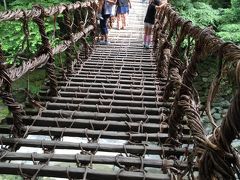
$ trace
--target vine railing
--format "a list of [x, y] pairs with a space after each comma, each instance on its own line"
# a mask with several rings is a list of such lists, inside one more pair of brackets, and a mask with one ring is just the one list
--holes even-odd
[[[191, 166], [196, 162], [199, 167], [199, 175], [200, 179], [235, 179], [240, 177], [240, 166], [239, 155], [236, 149], [231, 146], [233, 140], [239, 138], [240, 126], [240, 70], [240, 48], [232, 43], [223, 41], [215, 36], [211, 28], [207, 28], [203, 29], [193, 25], [191, 21], [187, 21], [180, 17], [178, 13], [173, 10], [170, 5], [165, 5], [159, 12], [157, 16], [157, 21], [154, 30], [154, 47], [157, 59], [156, 60], [158, 72], [158, 77], [169, 79], [163, 98], [166, 102], [172, 94], [174, 97], [174, 101], [171, 114], [167, 121], [169, 128], [169, 138], [166, 143], [172, 146], [178, 146], [181, 141], [181, 123], [186, 122], [190, 129], [195, 143], [195, 149], [192, 155], [191, 161], [189, 164], [189, 171], [191, 171]], [[205, 111], [208, 116], [213, 128], [212, 134], [209, 136], [205, 133], [200, 116], [200, 103], [199, 96], [193, 84], [194, 80], [198, 75], [198, 69], [200, 62], [209, 60], [207, 57], [215, 58], [218, 62], [218, 72], [210, 87], [207, 99], [207, 103]], [[221, 125], [217, 126], [211, 115], [210, 108], [213, 101], [218, 91], [225, 67], [231, 63], [235, 68], [235, 72], [237, 87], [236, 93], [229, 108], [228, 112]], [[193, 172], [190, 173], [193, 178]]]
[[[56, 70], [54, 55], [55, 55], [65, 52], [67, 60], [65, 64], [65, 68], [61, 70], [64, 74], [72, 72], [72, 68], [75, 63], [81, 63], [80, 52], [75, 50], [78, 44], [87, 57], [90, 52], [95, 41], [96, 18], [95, 11], [98, 5], [94, 2], [77, 2], [73, 4], [63, 4], [48, 8], [44, 8], [38, 5], [34, 6], [32, 10], [24, 10], [8, 11], [0, 13], [0, 23], [8, 21], [17, 21], [22, 22], [22, 28], [24, 36], [24, 41], [29, 41], [29, 31], [28, 24], [33, 21], [37, 25], [41, 39], [41, 44], [37, 50], [37, 52], [19, 65], [15, 62], [10, 66], [6, 61], [5, 54], [10, 52], [4, 52], [1, 46], [0, 49], [0, 88], [0, 95], [4, 102], [8, 107], [10, 111], [13, 115], [14, 121], [13, 135], [16, 137], [23, 137], [24, 133], [21, 117], [24, 113], [20, 104], [15, 101], [12, 94], [12, 82], [20, 78], [27, 73], [41, 67], [46, 66], [49, 82], [49, 95], [54, 96], [58, 96]], [[60, 42], [55, 46], [50, 42], [49, 34], [46, 29], [46, 19], [50, 17], [54, 19], [54, 31], [56, 31], [56, 19], [59, 17], [63, 19], [63, 28], [67, 33], [62, 37]], [[92, 37], [92, 44], [90, 45], [87, 40], [88, 37]], [[4, 44], [0, 45], [4, 47]]]

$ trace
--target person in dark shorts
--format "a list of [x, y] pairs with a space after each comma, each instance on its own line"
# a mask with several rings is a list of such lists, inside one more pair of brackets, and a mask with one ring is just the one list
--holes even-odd
[[[131, 4], [130, 0], [117, 0], [117, 26], [118, 29], [126, 29], [126, 23], [127, 15], [129, 12], [129, 8], [131, 8]], [[120, 24], [121, 22], [121, 26], [120, 28]]]
[[148, 50], [151, 40], [152, 28], [154, 24], [155, 20], [155, 15], [157, 10], [161, 8], [161, 7], [166, 4], [165, 3], [161, 3], [160, 0], [150, 0], [147, 11], [144, 21], [144, 48], [147, 48]]

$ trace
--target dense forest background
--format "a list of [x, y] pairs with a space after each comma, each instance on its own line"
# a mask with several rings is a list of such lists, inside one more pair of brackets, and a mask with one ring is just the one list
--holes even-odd
[[179, 11], [181, 15], [188, 19], [192, 20], [194, 24], [203, 27], [210, 27], [214, 29], [217, 35], [226, 41], [232, 41], [240, 45], [240, 0], [170, 0], [170, 3], [175, 7], [177, 11]]
[[[226, 41], [232, 41], [240, 45], [240, 0], [168, 0], [176, 10], [180, 12], [181, 15], [188, 19], [192, 20], [194, 24], [199, 26], [204, 27], [208, 26], [214, 29], [217, 35]], [[22, 9], [31, 8], [33, 4], [41, 4], [45, 6], [50, 6], [61, 3], [71, 2], [75, 2], [77, 0], [30, 0], [32, 1], [26, 0], [0, 0], [0, 10], [2, 11], [5, 9]], [[15, 28], [5, 26], [1, 25], [1, 29], [9, 28], [13, 30], [12, 34], [17, 34], [18, 29], [13, 29]], [[5, 35], [0, 32], [0, 36], [4, 37]], [[11, 33], [8, 37], [12, 37]]]

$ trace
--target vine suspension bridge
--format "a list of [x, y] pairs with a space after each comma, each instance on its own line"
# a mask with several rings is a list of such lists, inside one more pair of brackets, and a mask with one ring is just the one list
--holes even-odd
[[[143, 37], [143, 20], [147, 4], [138, 0], [133, 0], [131, 11], [128, 18], [129, 23], [126, 30], [120, 30], [112, 29], [109, 35], [110, 45], [97, 45], [98, 28], [95, 11], [97, 6], [94, 2], [63, 4], [54, 7], [46, 8], [39, 6], [34, 6], [32, 10], [23, 10], [0, 12], [0, 19], [1, 23], [12, 21], [22, 23], [24, 43], [29, 40], [29, 23], [34, 23], [38, 28], [42, 43], [37, 52], [19, 65], [7, 65], [4, 49], [0, 48], [0, 56], [1, 64], [0, 69], [1, 97], [11, 113], [6, 119], [7, 124], [0, 125], [0, 174], [9, 174], [21, 176], [25, 179], [36, 179], [41, 176], [45, 177], [75, 179], [133, 180], [138, 179], [148, 180], [171, 179], [238, 179], [240, 175], [240, 169], [239, 152], [230, 144], [235, 140], [239, 139], [240, 123], [240, 48], [232, 43], [223, 41], [215, 36], [213, 31], [209, 28], [202, 29], [183, 19], [168, 5], [164, 6], [157, 15], [153, 35], [153, 46], [149, 49], [143, 49], [142, 41]], [[218, 91], [225, 67], [230, 64], [234, 66], [237, 88], [233, 97], [227, 113], [218, 127], [211, 116], [211, 109], [212, 103]], [[24, 105], [17, 103], [12, 94], [12, 83], [26, 74], [39, 68], [46, 68], [47, 78], [39, 94], [34, 96], [25, 90], [28, 97]], [[200, 98], [194, 84], [195, 79], [198, 75], [199, 63], [209, 61], [209, 56], [219, 64], [218, 71], [209, 89], [206, 108], [200, 108]], [[53, 21], [53, 27], [58, 17], [62, 17], [65, 33], [58, 44], [54, 45], [46, 27], [46, 21]], [[208, 115], [212, 126], [211, 134], [207, 134], [203, 127], [201, 116], [204, 110]], [[59, 66], [55, 66], [55, 60], [64, 54], [65, 61]]]

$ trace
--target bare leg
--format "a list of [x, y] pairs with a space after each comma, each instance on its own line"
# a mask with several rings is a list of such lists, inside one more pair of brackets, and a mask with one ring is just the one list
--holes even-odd
[[120, 24], [121, 18], [121, 14], [117, 14], [117, 28], [120, 29]]
[[147, 41], [147, 27], [148, 26], [144, 25], [144, 47], [146, 45]]
[[152, 28], [153, 27], [148, 27], [147, 32], [147, 44], [150, 45], [151, 40]]
[[100, 13], [101, 13], [103, 4], [104, 2], [104, 0], [98, 0], [98, 8], [97, 12]]
[[122, 14], [122, 29], [126, 29], [126, 18], [127, 14], [125, 13], [126, 14]]
[[104, 38], [105, 36], [105, 41], [108, 41], [108, 34], [105, 34]]

